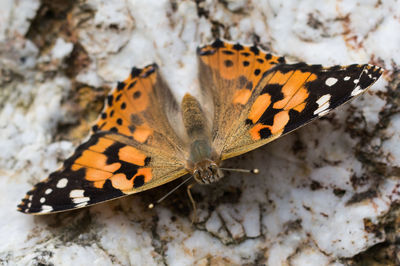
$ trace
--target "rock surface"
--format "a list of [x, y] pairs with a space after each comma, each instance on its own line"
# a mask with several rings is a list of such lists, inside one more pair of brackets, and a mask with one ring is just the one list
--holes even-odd
[[[229, 265], [356, 265], [360, 263], [376, 263], [384, 265], [399, 265], [400, 138], [400, 5], [397, 0], [379, 1], [316, 1], [242, 0], [238, 1], [94, 0], [71, 1], [67, 0], [0, 0], [0, 69], [0, 211], [0, 264], [13, 265]], [[174, 187], [178, 182], [122, 199], [80, 210], [47, 216], [35, 217], [18, 213], [15, 206], [31, 186], [59, 167], [61, 163], [88, 134], [90, 126], [102, 108], [105, 96], [118, 80], [124, 79], [132, 67], [157, 62], [164, 76], [179, 99], [186, 91], [197, 91], [196, 46], [211, 41], [215, 36], [245, 43], [255, 43], [293, 62], [328, 64], [373, 63], [386, 69], [384, 75], [367, 93], [324, 118], [253, 152], [228, 161], [225, 166], [244, 168], [259, 167], [261, 174], [254, 176], [230, 174], [218, 185], [195, 187], [193, 191], [197, 203], [199, 222], [191, 224], [191, 207], [184, 188], [179, 190], [154, 209], [146, 209], [148, 204]]]

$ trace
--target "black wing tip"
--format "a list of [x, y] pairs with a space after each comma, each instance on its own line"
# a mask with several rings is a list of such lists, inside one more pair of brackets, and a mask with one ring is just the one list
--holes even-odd
[[366, 89], [368, 88], [376, 82], [380, 77], [383, 73], [383, 68], [370, 64], [365, 64], [363, 65], [362, 66], [362, 71], [359, 78], [359, 82], [358, 85], [362, 87], [360, 88]]
[[142, 72], [146, 72], [151, 71], [153, 72], [159, 68], [157, 64], [156, 63], [152, 63], [147, 65], [142, 68], [135, 67], [137, 66], [132, 67], [131, 72], [131, 78], [133, 78], [141, 76]]

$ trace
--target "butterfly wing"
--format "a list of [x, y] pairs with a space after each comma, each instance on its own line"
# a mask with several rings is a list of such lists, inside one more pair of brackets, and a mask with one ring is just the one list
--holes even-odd
[[265, 53], [258, 48], [231, 44], [217, 40], [212, 44], [199, 49], [199, 69], [201, 86], [205, 95], [211, 94], [214, 99], [214, 125], [213, 129], [214, 147], [221, 155], [222, 160], [233, 157], [249, 151], [267, 143], [307, 123], [315, 118], [322, 116], [338, 106], [363, 92], [379, 78], [382, 72], [381, 68], [370, 65], [337, 66], [329, 68], [324, 68], [319, 65], [308, 65], [303, 63], [290, 65], [285, 63], [284, 59]]
[[118, 83], [117, 87], [108, 97], [106, 106], [93, 128], [93, 133], [87, 142], [79, 146], [71, 157], [65, 161], [61, 169], [51, 174], [48, 178], [37, 184], [27, 194], [18, 207], [19, 211], [26, 213], [39, 214], [62, 211], [86, 206], [145, 190], [166, 183], [187, 173], [184, 166], [186, 156], [183, 141], [176, 134], [172, 128], [168, 114], [172, 114], [171, 118], [179, 116], [179, 107], [170, 91], [158, 73], [156, 65], [151, 65], [141, 69], [133, 69], [130, 77], [123, 82]]

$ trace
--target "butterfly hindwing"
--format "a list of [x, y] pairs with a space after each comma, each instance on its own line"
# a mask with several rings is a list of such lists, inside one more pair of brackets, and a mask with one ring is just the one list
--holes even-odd
[[231, 133], [240, 126], [240, 118], [247, 107], [257, 85], [263, 77], [262, 72], [275, 67], [277, 65], [285, 62], [284, 58], [275, 56], [264, 52], [255, 46], [243, 46], [239, 44], [233, 44], [217, 40], [213, 44], [202, 47], [198, 49], [199, 65], [199, 74], [200, 88], [207, 99], [203, 102], [209, 102], [213, 103], [213, 111], [211, 115], [213, 116], [213, 146], [217, 153], [221, 154], [222, 150], [226, 143], [231, 137]]
[[119, 85], [110, 95], [107, 100], [107, 105], [93, 128], [93, 133], [88, 141], [79, 146], [71, 157], [64, 162], [63, 167], [35, 186], [26, 196], [18, 207], [20, 211], [27, 213], [40, 214], [78, 208], [113, 199], [161, 185], [187, 173], [184, 166], [184, 153], [183, 144], [171, 128], [167, 114], [180, 110], [172, 95], [157, 73], [156, 65], [149, 65], [142, 70], [134, 68], [130, 77]]

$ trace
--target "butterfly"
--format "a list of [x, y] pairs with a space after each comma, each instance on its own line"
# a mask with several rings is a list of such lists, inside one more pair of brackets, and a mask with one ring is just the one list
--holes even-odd
[[304, 125], [314, 119], [323, 116], [336, 107], [361, 94], [381, 76], [382, 69], [370, 64], [326, 67], [302, 63], [287, 64], [284, 58], [267, 53], [256, 46], [246, 46], [216, 39], [213, 43], [197, 48], [199, 96], [195, 97], [188, 93], [178, 103], [154, 63], [141, 69], [133, 68], [128, 78], [119, 83], [107, 98], [104, 109], [93, 127], [90, 138], [76, 149], [73, 155], [63, 162], [63, 167], [33, 187], [18, 206], [18, 210], [24, 213], [37, 214], [51, 213], [84, 207], [154, 188], [190, 173], [199, 184], [214, 183], [222, 179], [221, 164], [223, 160], [248, 152], [276, 139]]

